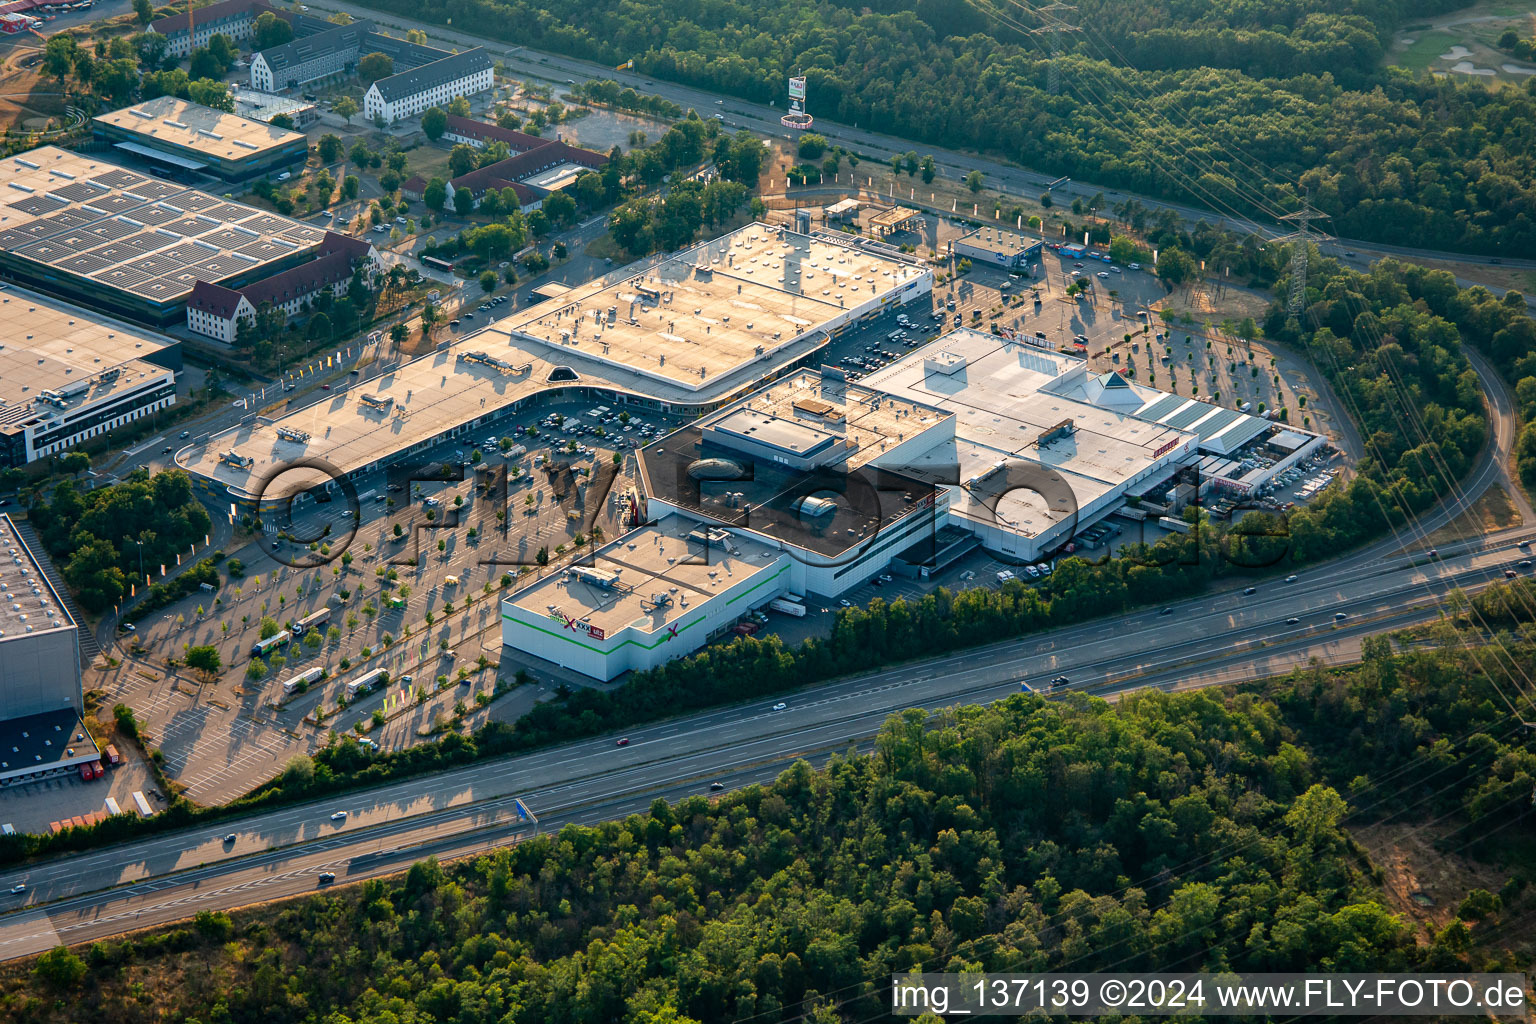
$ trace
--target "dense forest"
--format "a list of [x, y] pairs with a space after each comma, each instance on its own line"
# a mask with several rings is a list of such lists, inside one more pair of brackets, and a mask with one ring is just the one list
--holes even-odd
[[[1439, 844], [1442, 856], [1472, 857], [1530, 844], [1536, 759], [1480, 648], [1395, 655], [1384, 638], [1371, 643], [1364, 664], [1336, 671], [1315, 668], [1233, 691], [1132, 696], [1115, 706], [1077, 696], [1055, 702], [1020, 694], [990, 707], [949, 709], [928, 729], [921, 711], [892, 717], [870, 755], [837, 757], [821, 772], [799, 762], [771, 785], [682, 802], [591, 828], [571, 827], [459, 865], [420, 862], [403, 875], [234, 914], [203, 911], [189, 924], [52, 954], [0, 972], [0, 1016], [19, 1024], [74, 1022], [469, 1024], [683, 1024], [690, 1021], [857, 1022], [888, 1019], [888, 976], [919, 966], [940, 970], [1526, 970], [1531, 962], [1526, 924], [1536, 903], [1527, 867], [1488, 867], [1489, 888], [1438, 886], [1436, 913], [1410, 915], [1379, 887], [1379, 875], [1351, 831], [1368, 823]], [[1536, 651], [1524, 647], [1503, 652], [1528, 664]]]
[[1084, 0], [1070, 16], [1081, 31], [1064, 33], [1060, 95], [1050, 95], [1045, 37], [1028, 32], [1045, 24], [1030, 5], [982, 0], [885, 0], [876, 4], [796, 1], [764, 5], [735, 0], [368, 0], [367, 6], [414, 18], [476, 27], [505, 40], [613, 65], [633, 58], [637, 71], [758, 101], [783, 103], [786, 75], [807, 75], [810, 110], [822, 116], [929, 144], [986, 151], [1044, 172], [1254, 215], [1294, 209], [1302, 192], [1332, 218], [1331, 231], [1341, 236], [1436, 248], [1523, 255], [1536, 248], [1536, 80], [1521, 90], [1417, 75], [1381, 63], [1391, 37], [1406, 21], [1461, 6], [1454, 0], [1180, 0], [1131, 5], [1120, 0]]

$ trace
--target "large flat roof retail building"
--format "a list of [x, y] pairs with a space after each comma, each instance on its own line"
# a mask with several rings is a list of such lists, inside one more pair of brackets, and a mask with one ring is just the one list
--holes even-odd
[[183, 317], [186, 299], [198, 279], [237, 286], [307, 260], [324, 237], [324, 230], [80, 154], [47, 145], [0, 161], [5, 183], [0, 189], [0, 268], [9, 275], [53, 293], [152, 324], [168, 324]]
[[598, 679], [609, 679], [631, 669], [651, 668], [695, 648], [735, 619], [783, 592], [791, 561], [784, 552], [744, 537], [729, 537], [717, 531], [717, 541], [682, 517], [639, 529], [597, 551], [585, 564], [556, 572], [520, 590], [502, 603], [503, 642]]
[[92, 123], [94, 133], [133, 155], [183, 171], [205, 171], [230, 181], [245, 180], [305, 161], [309, 150], [304, 134], [170, 96], [161, 97], [95, 117]]
[[38, 458], [62, 452], [89, 437], [97, 436], [175, 403], [175, 372], [180, 368], [180, 344], [168, 337], [117, 321], [14, 286], [0, 285], [0, 468], [23, 465]]
[[[181, 462], [216, 500], [248, 504], [273, 476], [299, 456], [324, 460], [342, 475], [357, 475], [495, 421], [556, 391], [661, 409], [703, 411], [718, 407], [814, 358], [832, 336], [857, 321], [931, 291], [932, 273], [917, 262], [865, 251], [855, 243], [815, 238], [756, 223], [668, 258], [628, 267], [522, 311], [351, 389], [272, 421], [256, 420], [215, 436], [181, 454]], [[291, 470], [270, 500], [326, 482], [319, 470]]]
[[83, 700], [77, 626], [11, 518], [0, 513], [0, 788], [75, 771], [79, 765], [99, 760], [100, 754], [82, 725]]
[[[1047, 559], [1068, 548], [1078, 533], [1122, 506], [1128, 496], [1166, 490], [1213, 456], [1241, 469], [1244, 480], [1274, 476], [1323, 443], [1321, 437], [1265, 419], [1133, 384], [1117, 373], [1090, 374], [1084, 360], [964, 328], [855, 384], [836, 371], [797, 370], [640, 450], [640, 478], [652, 524], [600, 548], [591, 564], [556, 573], [513, 593], [503, 603], [504, 643], [601, 679], [687, 653], [773, 599], [813, 593], [835, 598], [892, 566], [920, 570], [925, 558], [968, 535], [998, 557], [1022, 564]], [[661, 600], [665, 592], [689, 597], [686, 617]], [[663, 561], [638, 562], [654, 549]]]

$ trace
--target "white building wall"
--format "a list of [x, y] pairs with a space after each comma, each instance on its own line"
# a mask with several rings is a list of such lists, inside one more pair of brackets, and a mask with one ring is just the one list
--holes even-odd
[[627, 671], [649, 669], [701, 648], [712, 635], [750, 611], [792, 591], [792, 560], [785, 555], [703, 602], [695, 601], [672, 623], [678, 627], [675, 635], [668, 629], [650, 632], [627, 626], [599, 641], [564, 627], [562, 623], [519, 607], [510, 599], [502, 601], [503, 644], [600, 680], [607, 681]]
[[385, 101], [377, 88], [377, 83], [371, 85], [364, 97], [363, 114], [370, 120], [381, 115], [385, 121], [390, 123], [419, 114], [432, 106], [445, 106], [458, 96], [469, 97], [491, 89], [494, 83], [494, 69], [488, 68], [454, 81], [391, 101]]
[[[34, 428], [29, 428], [26, 434], [25, 453], [28, 462], [37, 458], [66, 451], [82, 441], [108, 432], [124, 424], [132, 422], [157, 410], [172, 406], [175, 401], [175, 395], [169, 395], [162, 399], [126, 410], [120, 415], [104, 422], [68, 435], [59, 440], [40, 447], [35, 447], [33, 438], [36, 433], [51, 432], [57, 424], [45, 422]], [[167, 379], [174, 376], [167, 370], [166, 375], [146, 382], [144, 390], [152, 390], [167, 383]], [[72, 411], [72, 415], [77, 416], [91, 411], [90, 405]]]
[[274, 78], [271, 70], [262, 56], [259, 52], [251, 61], [250, 70], [250, 82], [253, 89], [264, 92], [274, 92]]
[[0, 690], [0, 719], [8, 719], [71, 707], [78, 712], [83, 710], [81, 675], [76, 627], [68, 626], [27, 633], [7, 630], [7, 635], [0, 639], [0, 678], [6, 683]]

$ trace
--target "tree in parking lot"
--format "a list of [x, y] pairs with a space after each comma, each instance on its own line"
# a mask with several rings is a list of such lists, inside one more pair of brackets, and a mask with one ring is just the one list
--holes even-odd
[[248, 665], [246, 673], [247, 678], [254, 681], [263, 678], [267, 673], [267, 665], [259, 658], [253, 658]]
[[216, 678], [223, 666], [221, 656], [217, 647], [210, 645], [199, 645], [190, 647], [185, 652], [184, 661], [187, 667], [195, 670], [203, 677], [204, 681], [211, 681]]
[[278, 623], [274, 618], [268, 616], [262, 618], [259, 627], [259, 638], [263, 640], [268, 639], [276, 634], [280, 631], [280, 627]]
[[492, 292], [496, 289], [498, 282], [497, 274], [492, 270], [486, 270], [480, 274], [478, 279], [480, 287], [484, 293], [488, 294]]

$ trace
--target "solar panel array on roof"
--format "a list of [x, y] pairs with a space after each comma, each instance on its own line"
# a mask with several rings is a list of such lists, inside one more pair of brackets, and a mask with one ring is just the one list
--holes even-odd
[[1206, 415], [1211, 411], [1211, 407], [1193, 400], [1188, 400], [1187, 404], [1167, 416], [1160, 418], [1158, 422], [1176, 429], [1185, 429]]
[[1241, 420], [1233, 425], [1215, 441], [1218, 441], [1223, 449], [1228, 452], [1235, 451], [1251, 441], [1265, 431], [1269, 427], [1269, 422], [1261, 418], [1249, 415], [1242, 415]]
[[1214, 414], [1201, 421], [1197, 428], [1197, 432], [1202, 440], [1212, 437], [1231, 424], [1241, 418], [1243, 414], [1235, 410], [1227, 409], [1218, 409]]
[[1176, 409], [1187, 400], [1181, 396], [1173, 394], [1166, 394], [1145, 406], [1135, 414], [1139, 418], [1160, 421], [1162, 416]]
[[160, 302], [184, 297], [198, 278], [217, 282], [287, 258], [322, 241], [323, 230], [247, 206], [100, 163], [95, 157], [43, 146], [0, 165], [9, 189], [0, 189], [0, 199], [15, 199], [0, 205], [0, 253]]

